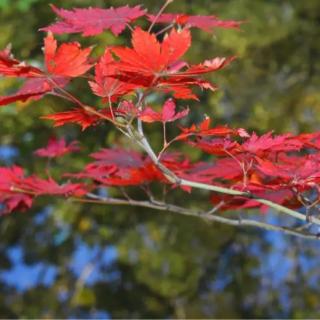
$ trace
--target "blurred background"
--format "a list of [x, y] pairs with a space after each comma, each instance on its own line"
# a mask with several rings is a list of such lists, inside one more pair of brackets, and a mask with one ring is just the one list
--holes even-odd
[[[61, 199], [38, 199], [32, 210], [0, 217], [0, 318], [271, 318], [318, 318], [320, 314], [320, 244], [272, 232], [204, 223], [198, 219], [138, 208], [75, 204]], [[229, 67], [214, 74], [212, 78], [221, 88], [218, 93], [202, 92], [200, 105], [186, 100], [179, 105], [192, 107], [191, 122], [200, 121], [204, 112], [212, 116], [216, 124], [228, 124], [233, 127], [241, 127], [261, 133], [272, 130], [277, 133], [289, 132], [298, 133], [319, 130], [320, 116], [320, 0], [176, 0], [166, 11], [206, 15], [215, 14], [225, 19], [246, 20], [240, 31], [217, 29], [213, 34], [193, 30], [193, 46], [186, 57], [194, 63], [219, 55], [235, 55], [239, 58]], [[112, 146], [114, 142], [125, 143], [109, 125], [102, 125], [82, 131], [72, 124], [54, 130], [50, 121], [38, 120], [40, 116], [70, 108], [69, 104], [52, 96], [36, 102], [19, 103], [0, 108], [0, 166], [18, 164], [26, 168], [27, 172], [43, 172], [46, 165], [45, 161], [33, 158], [33, 151], [45, 145], [50, 136], [55, 135], [79, 140], [84, 147], [82, 154], [68, 156], [53, 163], [53, 175], [82, 168], [89, 159], [87, 154], [101, 147]], [[152, 12], [157, 12], [162, 2], [157, 0], [139, 1], [81, 0], [59, 1], [33, 0], [0, 0], [0, 49], [11, 42], [16, 57], [34, 64], [42, 63], [41, 47], [44, 34], [36, 30], [53, 22], [55, 17], [48, 3], [65, 8], [95, 6], [103, 7], [142, 4]], [[58, 36], [60, 40], [80, 40], [83, 45], [96, 44], [94, 55], [100, 55], [106, 45], [127, 42], [131, 35], [127, 31], [117, 40], [109, 31], [95, 37], [81, 39], [78, 35]], [[86, 83], [80, 81], [71, 86], [71, 91], [87, 103], [94, 105], [99, 101], [90, 94]], [[200, 201], [205, 201], [202, 195], [187, 196], [177, 191], [171, 195], [174, 202], [186, 196], [185, 204], [196, 208]], [[19, 87], [19, 80], [0, 79], [0, 94], [5, 95]], [[151, 141], [160, 141], [160, 134], [153, 126], [149, 133]], [[199, 159], [198, 151], [188, 149], [194, 159]], [[269, 211], [270, 219], [279, 219]], [[129, 190], [138, 198], [140, 193]]]

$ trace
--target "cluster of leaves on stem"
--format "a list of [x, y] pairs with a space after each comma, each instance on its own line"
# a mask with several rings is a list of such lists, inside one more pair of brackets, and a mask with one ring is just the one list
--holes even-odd
[[[235, 57], [209, 57], [207, 61], [191, 63], [182, 59], [192, 44], [191, 30], [195, 27], [211, 33], [215, 27], [239, 29], [241, 21], [221, 20], [215, 16], [192, 16], [181, 13], [162, 13], [171, 1], [167, 1], [157, 14], [150, 14], [140, 6], [132, 7], [127, 6], [107, 9], [96, 8], [65, 10], [51, 6], [59, 18], [57, 22], [40, 30], [47, 32], [44, 42], [44, 66], [39, 68], [20, 61], [12, 56], [10, 46], [0, 52], [0, 75], [7, 77], [24, 78], [25, 82], [16, 93], [0, 97], [0, 107], [17, 101], [36, 100], [50, 94], [68, 100], [73, 106], [68, 110], [42, 117], [53, 121], [55, 126], [78, 124], [82, 129], [108, 122], [129, 139], [132, 146], [139, 146], [141, 151], [124, 149], [119, 146], [99, 150], [90, 155], [92, 159], [80, 172], [65, 172], [60, 181], [55, 181], [48, 170], [46, 179], [35, 175], [25, 176], [23, 169], [17, 166], [0, 168], [0, 200], [3, 214], [30, 208], [35, 198], [42, 195], [65, 196], [75, 201], [120, 204], [139, 205], [162, 210], [166, 209], [178, 213], [196, 215], [203, 218], [238, 225], [240, 220], [223, 218], [222, 211], [258, 208], [263, 212], [270, 207], [305, 223], [305, 228], [300, 225], [291, 227], [275, 226], [252, 220], [244, 224], [263, 227], [317, 239], [317, 233], [312, 233], [310, 227], [320, 224], [316, 216], [319, 197], [320, 161], [320, 133], [274, 135], [270, 132], [259, 136], [244, 129], [223, 125], [211, 126], [211, 121], [206, 115], [201, 122], [187, 127], [177, 124], [179, 133], [174, 136], [168, 136], [166, 128], [169, 123], [188, 117], [189, 107], [179, 107], [187, 99], [199, 100], [197, 90], [217, 90], [217, 86], [203, 76], [229, 66]], [[92, 48], [82, 48], [78, 42], [58, 44], [53, 34], [80, 33], [85, 37], [98, 35], [108, 29], [118, 37], [127, 27], [131, 33], [131, 46], [107, 46], [102, 56], [97, 59], [90, 58]], [[203, 212], [193, 212], [158, 199], [150, 192], [153, 184], [167, 187], [165, 192], [173, 192], [177, 188], [181, 188], [187, 197], [195, 188], [207, 190], [208, 209]], [[68, 143], [63, 139], [59, 140], [51, 139], [47, 146], [34, 152], [36, 156], [52, 159], [80, 149], [76, 141]], [[100, 98], [103, 108], [85, 104], [68, 90], [68, 85], [79, 78], [88, 81], [88, 92]], [[99, 196], [101, 188], [122, 188], [134, 186], [146, 191], [147, 199], [133, 200], [124, 191], [124, 197], [118, 199]], [[161, 150], [154, 150], [143, 130], [144, 125], [152, 126], [156, 121], [162, 124], [163, 144]], [[207, 161], [191, 161], [187, 154], [169, 151], [173, 144], [186, 144], [209, 155]], [[156, 94], [166, 99], [160, 112], [155, 110], [147, 97]], [[144, 18], [149, 23], [147, 31], [133, 24]], [[162, 25], [161, 31], [153, 32], [155, 24]]]

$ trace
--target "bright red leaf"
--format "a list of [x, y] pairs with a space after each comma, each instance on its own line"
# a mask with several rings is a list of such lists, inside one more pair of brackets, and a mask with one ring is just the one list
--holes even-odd
[[207, 139], [203, 139], [199, 138], [201, 139], [196, 139], [196, 141], [188, 141], [189, 144], [204, 151], [204, 152], [215, 155], [222, 155], [226, 156], [228, 152], [228, 154], [233, 154], [237, 152], [239, 150], [240, 146], [238, 142], [237, 141], [233, 141], [228, 138], [219, 138]]
[[[52, 78], [52, 81], [51, 81], [46, 78], [40, 77], [42, 78], [35, 78], [27, 79], [23, 85], [16, 93], [6, 96], [0, 96], [0, 106], [7, 105], [14, 102], [21, 101], [23, 102], [29, 99], [37, 100], [41, 98], [45, 94], [53, 91], [58, 88], [62, 88], [67, 85], [69, 81], [67, 78], [57, 77]], [[54, 80], [54, 85], [52, 82]]]
[[11, 167], [0, 167], [0, 202], [3, 206], [0, 213], [5, 214], [10, 213], [15, 210], [23, 211], [30, 208], [34, 197], [42, 195], [53, 195], [74, 196], [78, 197], [82, 196], [88, 192], [87, 187], [79, 183], [70, 183], [70, 182], [60, 185], [50, 177], [48, 180], [35, 176], [25, 177], [23, 169], [17, 166]]
[[162, 123], [171, 122], [180, 119], [188, 115], [190, 109], [186, 109], [180, 112], [176, 112], [176, 106], [173, 100], [172, 99], [168, 99], [164, 104], [161, 112], [155, 112], [152, 108], [148, 107], [142, 111], [139, 115], [139, 117], [143, 122], [147, 122], [151, 123], [157, 121], [164, 122]]
[[87, 165], [82, 172], [68, 175], [69, 176], [77, 178], [88, 178], [100, 184], [110, 186], [127, 186], [147, 184], [153, 181], [164, 181], [166, 180], [161, 173], [149, 159], [136, 152], [119, 149], [103, 149], [90, 155], [95, 161]]
[[55, 181], [51, 178], [47, 179], [42, 179], [36, 176], [32, 176], [25, 179], [23, 183], [23, 187], [27, 190], [34, 193], [35, 196], [46, 195], [61, 195], [67, 197], [75, 196], [78, 197], [82, 196], [88, 192], [87, 188], [83, 184], [79, 183], [72, 183], [68, 182], [60, 185]]
[[0, 167], [0, 204], [2, 204], [2, 207], [0, 211], [0, 214], [6, 214], [10, 213], [15, 210], [23, 211], [31, 207], [32, 203], [33, 196], [29, 194], [14, 191], [19, 187], [19, 186], [24, 179], [24, 173], [23, 169], [17, 166], [14, 166], [10, 168]]
[[70, 77], [76, 77], [81, 75], [88, 71], [92, 66], [88, 61], [88, 57], [91, 52], [91, 48], [81, 49], [79, 42], [68, 43], [64, 43], [59, 47], [57, 47], [57, 43], [53, 36], [53, 35], [50, 31], [44, 41], [44, 47], [45, 61], [46, 67], [49, 73], [56, 75]]
[[[133, 48], [123, 47], [119, 47], [111, 48], [111, 50], [120, 60], [109, 64], [115, 68], [114, 74], [110, 74], [110, 76], [134, 85], [138, 88], [156, 88], [165, 92], [173, 92], [175, 97], [181, 99], [197, 99], [190, 89], [191, 86], [195, 85], [205, 89], [215, 90], [217, 88], [209, 82], [197, 76], [218, 70], [233, 60], [219, 57], [201, 64], [189, 67], [180, 59], [189, 48], [191, 43], [191, 36], [188, 30], [178, 31], [174, 29], [167, 35], [161, 43], [157, 39], [155, 34], [149, 33], [137, 27], [133, 32], [132, 37], [132, 44]], [[106, 68], [110, 67], [107, 64]]]
[[260, 154], [262, 152], [269, 150], [273, 152], [284, 151], [298, 151], [303, 147], [303, 143], [294, 137], [290, 134], [279, 135], [272, 138], [272, 131], [259, 137], [254, 132], [242, 145], [242, 149], [244, 152], [248, 152], [252, 153], [256, 155]]
[[91, 153], [91, 157], [96, 160], [96, 163], [106, 165], [112, 165], [118, 168], [131, 168], [143, 166], [144, 160], [140, 153], [132, 151], [128, 151], [120, 149], [102, 149], [92, 154]]
[[[164, 39], [162, 43], [159, 42], [154, 34], [147, 32], [138, 27], [133, 31], [132, 38], [132, 49], [127, 47], [115, 47], [110, 50], [119, 57], [121, 64], [116, 65], [125, 68], [124, 71], [131, 72], [139, 78], [136, 81], [140, 82], [142, 77], [146, 78], [150, 77], [152, 81], [157, 74], [161, 77], [161, 73], [166, 71], [173, 63], [178, 61], [185, 52], [189, 49], [191, 42], [191, 37], [190, 32], [186, 30], [179, 32], [173, 29], [169, 35]], [[139, 77], [137, 73], [141, 73]]]
[[51, 138], [48, 143], [48, 144], [45, 148], [41, 148], [37, 150], [34, 152], [36, 156], [42, 157], [53, 158], [60, 157], [68, 153], [81, 150], [80, 149], [77, 141], [73, 141], [69, 144], [67, 144], [64, 138], [59, 139], [59, 140], [55, 138]]
[[95, 68], [95, 81], [89, 81], [89, 84], [94, 94], [104, 98], [107, 103], [110, 98], [110, 101], [114, 101], [128, 93], [132, 91], [135, 87], [134, 85], [124, 82], [123, 82], [118, 79], [109, 77], [117, 72], [116, 66], [112, 65], [115, 61], [111, 54], [110, 49], [106, 49], [104, 54], [96, 65]]
[[27, 64], [16, 59], [15, 59], [11, 53], [10, 47], [7, 47], [7, 48], [1, 51], [0, 52], [0, 75], [12, 77], [24, 77], [29, 78], [42, 76], [43, 72], [39, 69], [35, 67], [27, 65]]
[[211, 119], [207, 117], [197, 126], [193, 124], [190, 128], [185, 128], [181, 127], [182, 133], [176, 137], [176, 140], [181, 140], [185, 139], [190, 136], [197, 136], [201, 137], [212, 136], [227, 136], [231, 134], [238, 134], [238, 131], [227, 127], [228, 126], [218, 126], [210, 129], [210, 125]]
[[44, 31], [50, 31], [57, 34], [70, 33], [81, 33], [85, 36], [91, 36], [99, 34], [106, 30], [111, 30], [115, 35], [119, 35], [125, 28], [127, 24], [133, 22], [138, 18], [145, 15], [145, 11], [139, 6], [132, 7], [126, 6], [115, 8], [104, 9], [100, 8], [77, 8], [70, 10], [60, 9], [51, 4], [53, 10], [61, 20], [50, 26], [40, 29]]
[[58, 112], [54, 114], [48, 115], [42, 117], [43, 119], [52, 120], [54, 121], [54, 126], [57, 127], [70, 123], [79, 124], [82, 128], [83, 131], [90, 126], [96, 125], [97, 123], [105, 118], [112, 118], [111, 113], [109, 109], [97, 110], [96, 113], [91, 112], [88, 110], [95, 110], [90, 107], [85, 108], [87, 109], [80, 108], [76, 108], [69, 111]]
[[276, 162], [269, 160], [263, 160], [259, 158], [256, 158], [257, 164], [256, 169], [269, 178], [269, 184], [294, 186], [302, 190], [306, 189], [310, 189], [310, 187], [318, 187], [320, 180], [320, 160], [318, 155], [309, 155], [297, 157], [298, 156], [288, 156], [284, 154], [278, 155], [278, 161]]

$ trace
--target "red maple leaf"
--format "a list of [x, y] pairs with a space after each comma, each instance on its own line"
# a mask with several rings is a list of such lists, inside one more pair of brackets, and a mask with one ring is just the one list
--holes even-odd
[[82, 48], [78, 42], [68, 43], [64, 43], [59, 47], [57, 47], [57, 43], [53, 36], [53, 35], [50, 31], [44, 41], [44, 47], [45, 61], [46, 67], [49, 73], [56, 75], [70, 77], [76, 77], [81, 75], [88, 71], [92, 66], [88, 61], [88, 57], [91, 52], [91, 48], [80, 49]]
[[[53, 77], [51, 81], [46, 78], [40, 77], [42, 78], [35, 78], [27, 79], [20, 89], [16, 93], [6, 96], [0, 96], [0, 106], [4, 106], [17, 101], [25, 101], [29, 99], [37, 100], [41, 98], [45, 94], [53, 91], [57, 87], [63, 88], [70, 81], [66, 78], [58, 77]], [[55, 84], [52, 83], [53, 80]]]
[[148, 122], [150, 123], [158, 121], [165, 123], [168, 122], [172, 122], [176, 120], [180, 119], [188, 115], [190, 109], [186, 109], [180, 112], [176, 112], [176, 106], [173, 100], [172, 99], [168, 99], [164, 104], [161, 112], [157, 112], [152, 109], [149, 107], [145, 108], [139, 115], [138, 117], [144, 122]]
[[24, 176], [24, 172], [22, 168], [18, 166], [13, 166], [10, 168], [4, 167], [0, 167], [0, 189], [1, 193], [4, 192], [12, 192], [12, 187], [16, 184], [18, 185], [23, 180]]
[[[50, 31], [44, 41], [44, 46], [45, 64], [48, 72], [53, 75], [57, 76], [72, 77], [80, 76], [93, 66], [88, 63], [88, 57], [92, 49], [90, 48], [81, 49], [80, 44], [77, 42], [63, 44], [59, 47], [57, 47], [57, 43]], [[0, 75], [16, 77], [31, 78], [47, 77], [47, 75], [41, 70], [35, 67], [26, 65], [25, 63], [14, 58], [10, 52], [10, 48], [0, 51]]]
[[3, 214], [8, 214], [14, 211], [25, 211], [31, 208], [33, 199], [32, 196], [25, 194], [18, 193], [14, 194], [1, 194], [0, 197], [0, 202], [3, 206], [3, 207], [0, 211], [0, 215]]
[[220, 159], [216, 159], [214, 162], [201, 164], [200, 163], [195, 165], [190, 172], [194, 174], [195, 176], [199, 174], [200, 175], [210, 177], [211, 180], [215, 179], [224, 180], [230, 180], [241, 179], [243, 176], [243, 170], [235, 160], [231, 158], [222, 158]]
[[92, 158], [96, 160], [96, 163], [106, 165], [112, 165], [118, 168], [135, 168], [143, 166], [144, 160], [140, 153], [132, 151], [129, 151], [121, 149], [116, 148], [114, 149], [102, 149], [90, 155]]
[[42, 179], [36, 176], [30, 176], [23, 181], [23, 189], [27, 190], [32, 193], [36, 196], [45, 195], [62, 195], [67, 197], [74, 196], [78, 197], [82, 196], [88, 192], [87, 188], [83, 184], [79, 183], [72, 183], [68, 182], [60, 185], [54, 180], [51, 178], [47, 179]]
[[115, 101], [118, 98], [123, 96], [128, 93], [132, 91], [135, 87], [134, 85], [123, 82], [118, 79], [109, 76], [116, 73], [116, 67], [111, 63], [115, 62], [111, 54], [110, 49], [106, 49], [104, 54], [96, 65], [95, 68], [95, 81], [88, 81], [93, 93], [101, 97], [106, 98], [105, 100]]
[[[291, 134], [278, 135], [273, 137], [271, 132], [265, 134], [261, 136], [257, 136], [254, 132], [250, 137], [246, 132], [242, 132], [242, 129], [234, 130], [232, 133], [246, 139], [242, 144], [231, 140], [229, 138], [219, 139], [214, 138], [209, 140], [199, 139], [192, 143], [195, 147], [199, 147], [205, 152], [218, 155], [222, 154], [226, 151], [233, 154], [240, 153], [250, 154], [254, 156], [265, 157], [269, 157], [279, 152], [300, 151], [303, 146], [303, 142], [302, 142]], [[210, 129], [196, 133], [196, 135], [202, 137], [211, 135]], [[190, 130], [183, 129], [187, 134]]]
[[264, 159], [256, 158], [257, 163], [256, 167], [261, 173], [269, 178], [270, 184], [296, 186], [300, 189], [308, 189], [312, 187], [317, 187], [320, 181], [320, 160], [317, 155], [308, 155], [300, 157], [296, 156], [288, 156], [285, 154], [280, 154], [278, 157], [278, 161], [276, 162]]
[[15, 210], [23, 211], [31, 207], [32, 203], [33, 196], [29, 194], [23, 193], [16, 193], [14, 188], [20, 185], [24, 178], [24, 174], [23, 169], [17, 166], [14, 166], [10, 168], [0, 167], [0, 202], [4, 207], [0, 210], [0, 214], [6, 214], [10, 213]]
[[44, 31], [50, 31], [57, 34], [70, 33], [81, 33], [85, 36], [93, 36], [102, 33], [105, 29], [110, 29], [115, 35], [119, 35], [125, 28], [127, 24], [142, 16], [144, 16], [146, 11], [142, 10], [140, 6], [131, 7], [127, 6], [106, 9], [98, 8], [77, 8], [70, 10], [60, 9], [51, 4], [52, 10], [63, 20], [57, 22], [50, 26], [40, 29]]
[[175, 23], [179, 25], [184, 25], [187, 27], [196, 27], [208, 32], [212, 31], [212, 29], [216, 27], [225, 28], [231, 28], [238, 29], [243, 21], [225, 20], [220, 19], [216, 16], [212, 15], [208, 16], [200, 15], [191, 15], [171, 13], [164, 13], [157, 17], [154, 15], [148, 15], [149, 20], [154, 23], [163, 23], [168, 24]]
[[127, 169], [122, 169], [116, 171], [108, 177], [102, 178], [99, 179], [99, 182], [105, 185], [112, 186], [136, 186], [140, 185], [147, 184], [153, 181], [162, 181], [166, 180], [161, 172], [157, 168], [153, 163], [149, 162], [150, 163], [145, 163], [143, 167]]
[[[178, 31], [174, 29], [168, 34], [160, 44], [155, 35], [147, 32], [137, 27], [133, 32], [132, 37], [132, 44], [133, 48], [123, 47], [115, 47], [110, 49], [120, 60], [109, 65], [115, 66], [115, 72], [111, 76], [120, 80], [134, 85], [138, 88], [157, 88], [166, 92], [173, 91], [174, 97], [182, 99], [198, 99], [191, 91], [190, 86], [196, 85], [202, 88], [214, 90], [216, 88], [211, 83], [200, 78], [198, 76], [202, 74], [212, 72], [220, 69], [234, 59], [216, 58], [198, 65], [188, 67], [185, 62], [180, 61], [180, 59], [188, 49], [191, 43], [191, 36], [188, 30]], [[106, 68], [110, 67], [107, 64]]]
[[37, 149], [34, 153], [36, 155], [40, 157], [54, 158], [59, 157], [71, 152], [78, 151], [80, 150], [79, 146], [77, 141], [73, 141], [69, 144], [67, 144], [64, 138], [59, 139], [59, 140], [55, 138], [51, 138], [48, 143], [48, 145], [44, 148]]
[[45, 94], [59, 88], [63, 88], [69, 81], [68, 77], [74, 77], [84, 74], [91, 66], [87, 60], [92, 48], [81, 49], [79, 43], [70, 43], [62, 44], [59, 48], [51, 33], [45, 39], [44, 54], [45, 52], [45, 62], [47, 70], [51, 75], [49, 77], [46, 73], [39, 69], [25, 64], [13, 58], [8, 48], [0, 52], [0, 74], [7, 76], [29, 78], [17, 92], [11, 95], [0, 97], [0, 106], [9, 104], [18, 101], [25, 101], [29, 99], [39, 99]]
[[146, 184], [155, 181], [166, 181], [163, 175], [150, 159], [145, 157], [138, 153], [133, 151], [128, 151], [120, 149], [101, 149], [101, 150], [90, 155], [95, 161], [86, 166], [82, 172], [75, 174], [67, 175], [78, 178], [88, 178], [93, 180], [99, 184], [110, 186], [128, 186]]
[[[158, 74], [165, 71], [169, 66], [178, 61], [185, 52], [189, 49], [191, 42], [191, 37], [190, 32], [186, 30], [178, 33], [174, 28], [161, 44], [157, 39], [155, 35], [147, 32], [138, 27], [133, 31], [132, 38], [132, 49], [127, 47], [117, 47], [111, 48], [112, 52], [116, 54], [119, 58], [121, 63], [116, 66], [124, 67], [126, 72], [131, 72], [135, 74], [140, 72], [142, 77], [146, 78], [150, 77], [152, 79]], [[141, 81], [138, 78], [137, 81]]]
[[218, 126], [210, 129], [210, 125], [211, 119], [207, 117], [197, 126], [194, 124], [189, 128], [180, 127], [182, 133], [175, 138], [175, 140], [183, 140], [190, 136], [206, 137], [207, 136], [227, 136], [231, 134], [239, 134], [237, 130], [232, 129], [225, 126]]
[[[54, 126], [57, 127], [62, 126], [69, 123], [74, 123], [80, 125], [83, 131], [90, 126], [95, 125], [102, 119], [98, 114], [92, 113], [87, 110], [89, 109], [76, 108], [69, 111], [65, 111], [56, 113], [49, 115], [43, 116], [40, 118], [54, 121]], [[109, 109], [104, 109], [97, 111], [102, 115], [111, 119], [111, 114]]]
[[31, 207], [33, 198], [37, 196], [45, 195], [82, 196], [88, 192], [87, 188], [83, 184], [77, 183], [70, 183], [70, 182], [60, 185], [51, 178], [47, 179], [43, 179], [36, 176], [25, 177], [23, 169], [17, 166], [14, 166], [10, 168], [4, 167], [0, 167], [0, 202], [5, 206], [0, 212], [3, 213], [9, 213], [15, 210], [24, 210]]
[[96, 182], [100, 183], [102, 178], [103, 179], [107, 178], [117, 170], [116, 166], [110, 165], [106, 165], [94, 163], [89, 163], [91, 164], [86, 165], [83, 171], [82, 171], [78, 173], [68, 173], [63, 176], [67, 177], [71, 177], [79, 179], [91, 179]]
[[188, 141], [189, 144], [202, 150], [207, 153], [217, 155], [224, 155], [224, 156], [228, 153], [234, 154], [239, 148], [241, 146], [235, 141], [233, 141], [227, 138], [215, 138], [210, 140], [204, 139], [196, 139], [196, 141]]
[[277, 152], [281, 151], [285, 152], [290, 151], [299, 151], [303, 147], [303, 143], [299, 140], [294, 137], [290, 134], [279, 135], [272, 138], [272, 131], [259, 137], [254, 133], [243, 143], [241, 147], [244, 152], [248, 152], [252, 153], [256, 155], [260, 154], [263, 152], [268, 151]]
[[25, 77], [29, 78], [36, 77], [43, 75], [43, 72], [39, 69], [35, 67], [27, 65], [27, 64], [16, 59], [15, 59], [11, 53], [10, 47], [7, 47], [7, 48], [1, 51], [0, 52], [0, 75], [14, 77]]
[[320, 149], [320, 132], [317, 132], [313, 133], [304, 133], [296, 136], [295, 138], [303, 143], [305, 148], [310, 148], [318, 150]]

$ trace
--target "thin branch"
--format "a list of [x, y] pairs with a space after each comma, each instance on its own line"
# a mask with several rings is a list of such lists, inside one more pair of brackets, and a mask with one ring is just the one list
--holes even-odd
[[163, 131], [163, 148], [165, 148], [167, 144], [167, 136], [166, 127], [166, 123], [164, 122], [162, 123]]
[[160, 16], [168, 5], [174, 1], [172, 0], [166, 0], [166, 1], [162, 7], [161, 7], [156, 16], [152, 22], [148, 30], [149, 34], [150, 33], [154, 25]]
[[71, 299], [71, 303], [75, 303], [76, 302], [77, 294], [82, 290], [85, 285], [87, 280], [94, 271], [97, 266], [96, 260], [102, 253], [104, 248], [100, 248], [94, 256], [83, 268], [77, 280], [75, 281], [72, 295]]
[[176, 23], [172, 23], [170, 24], [162, 29], [162, 30], [159, 31], [154, 35], [158, 36], [172, 28], [175, 24]]
[[203, 214], [208, 215], [209, 215], [213, 214], [219, 210], [219, 209], [225, 205], [225, 201], [223, 200], [221, 201], [216, 205], [212, 208]]
[[276, 226], [271, 224], [250, 219], [236, 219], [224, 217], [213, 214], [214, 210], [198, 212], [182, 207], [172, 204], [167, 203], [160, 201], [142, 201], [130, 199], [107, 198], [101, 197], [91, 193], [86, 196], [90, 199], [80, 198], [71, 198], [71, 201], [100, 204], [122, 205], [135, 206], [149, 208], [163, 211], [167, 211], [183, 215], [197, 217], [202, 219], [208, 222], [216, 222], [223, 223], [228, 225], [237, 226], [245, 226], [261, 228], [267, 230], [276, 231], [291, 235], [297, 236], [303, 238], [315, 240], [320, 240], [320, 235], [308, 233], [298, 230], [283, 226]]
[[127, 22], [126, 25], [129, 29], [132, 33], [134, 30], [134, 28], [130, 25], [131, 24]]

